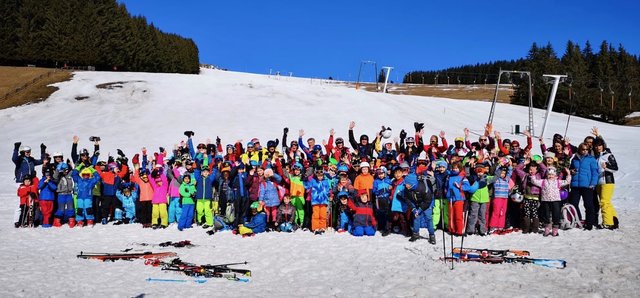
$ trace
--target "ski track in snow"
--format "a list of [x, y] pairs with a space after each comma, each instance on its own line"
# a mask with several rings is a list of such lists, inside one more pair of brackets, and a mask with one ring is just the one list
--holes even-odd
[[[639, 162], [636, 155], [640, 148], [639, 128], [616, 126], [572, 117], [568, 135], [574, 144], [587, 135], [592, 126], [598, 126], [620, 165], [613, 202], [621, 222], [621, 230], [561, 231], [558, 238], [514, 233], [502, 236], [465, 237], [465, 247], [526, 249], [536, 258], [556, 258], [567, 260], [567, 269], [559, 270], [532, 265], [463, 263], [445, 264], [438, 259], [442, 256], [442, 232], [436, 231], [438, 244], [433, 246], [424, 241], [411, 243], [401, 236], [358, 238], [345, 234], [328, 233], [319, 237], [302, 231], [292, 234], [264, 233], [247, 239], [223, 232], [209, 237], [200, 227], [180, 232], [173, 226], [165, 230], [142, 229], [139, 225], [49, 229], [15, 229], [11, 220], [17, 203], [11, 155], [15, 140], [31, 147], [38, 158], [40, 141], [48, 145], [48, 152], [61, 151], [69, 158], [72, 135], [80, 135], [80, 148], [93, 149], [87, 140], [90, 135], [102, 136], [102, 158], [120, 148], [130, 157], [144, 145], [152, 152], [159, 146], [169, 147], [181, 139], [183, 130], [194, 130], [196, 143], [219, 135], [225, 144], [258, 136], [264, 144], [269, 139], [281, 138], [284, 125], [290, 128], [288, 141], [296, 139], [298, 129], [305, 128], [305, 138], [327, 139], [329, 128], [336, 128], [336, 136], [347, 137], [348, 121], [356, 120], [355, 136], [365, 133], [372, 137], [381, 124], [392, 127], [396, 136], [402, 127], [412, 134], [414, 121], [426, 122], [425, 137], [445, 129], [449, 141], [462, 134], [462, 128], [479, 129], [486, 120], [491, 103], [372, 93], [297, 78], [275, 79], [264, 76], [204, 69], [203, 75], [91, 72], [78, 72], [72, 81], [57, 84], [61, 88], [43, 103], [0, 110], [0, 124], [3, 128], [0, 150], [0, 221], [1, 252], [5, 259], [0, 271], [0, 297], [72, 296], [131, 297], [143, 294], [147, 297], [195, 296], [204, 293], [213, 296], [310, 297], [467, 296], [534, 296], [635, 297], [640, 289], [640, 266], [634, 261], [639, 259], [640, 219], [637, 201]], [[253, 275], [249, 283], [232, 282], [222, 279], [211, 279], [206, 283], [148, 283], [145, 278], [192, 279], [180, 274], [145, 265], [142, 260], [107, 262], [77, 259], [79, 252], [117, 252], [126, 248], [159, 251], [176, 251], [184, 261], [205, 264], [248, 261], [249, 265], [236, 267], [252, 269]], [[498, 104], [494, 124], [504, 137], [525, 141], [524, 136], [513, 136], [508, 133], [512, 124], [526, 125], [527, 107]], [[135, 242], [157, 243], [188, 239], [198, 246], [193, 248], [165, 248], [134, 245]], [[555, 132], [564, 132], [566, 116], [553, 112], [546, 140]], [[96, 84], [123, 81], [122, 88], [96, 89]], [[535, 110], [536, 131], [541, 129], [545, 111]], [[451, 240], [447, 234], [445, 241], [449, 250]], [[539, 152], [538, 142], [534, 139], [534, 151]], [[76, 96], [90, 96], [78, 102]], [[457, 237], [453, 244], [461, 245]], [[251, 117], [251, 125], [244, 119]]]

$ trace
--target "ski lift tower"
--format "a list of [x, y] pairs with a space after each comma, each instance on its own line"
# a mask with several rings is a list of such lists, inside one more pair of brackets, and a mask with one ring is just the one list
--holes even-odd
[[393, 67], [385, 66], [381, 68], [384, 70], [386, 70], [386, 73], [385, 80], [382, 92], [385, 93], [387, 93], [387, 84], [389, 80], [391, 69], [392, 71]]
[[528, 84], [529, 90], [528, 94], [529, 104], [529, 123], [528, 128], [531, 134], [534, 135], [533, 109], [532, 88], [532, 82], [531, 73], [528, 71], [520, 71], [504, 70], [500, 70], [495, 90], [494, 97], [491, 108], [489, 117], [488, 122], [492, 124], [495, 112], [495, 107], [497, 102], [500, 85], [500, 81], [503, 74], [506, 74], [506, 77], [510, 79], [512, 74], [518, 74], [522, 77], [527, 76], [528, 78]]
[[374, 77], [376, 84], [376, 91], [378, 91], [379, 90], [378, 81], [377, 77], [378, 73], [377, 63], [374, 61], [365, 60], [367, 61], [361, 61], [359, 69], [358, 76], [356, 84], [356, 90], [360, 88], [360, 82], [363, 66], [370, 65], [374, 67], [375, 74], [374, 72]]
[[542, 131], [539, 137], [542, 138], [545, 132], [548, 122], [554, 103], [558, 87], [559, 84], [561, 79], [566, 78], [567, 78], [567, 75], [551, 75], [543, 74], [543, 77], [553, 79], [553, 86], [548, 100], [547, 109], [543, 126]]

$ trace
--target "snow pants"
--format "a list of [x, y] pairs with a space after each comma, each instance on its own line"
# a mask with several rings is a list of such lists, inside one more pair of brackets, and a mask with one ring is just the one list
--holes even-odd
[[116, 209], [116, 201], [118, 201], [118, 199], [114, 196], [101, 196], [100, 199], [101, 213], [100, 211], [101, 219], [106, 219], [113, 218], [111, 211]]
[[311, 230], [313, 231], [326, 229], [327, 225], [327, 205], [323, 204], [319, 204], [317, 205], [313, 205], [312, 210], [312, 217]]
[[267, 208], [265, 205], [264, 210], [267, 216], [267, 224], [270, 226], [274, 225], [276, 223], [277, 219], [277, 212], [278, 206], [268, 207]]
[[243, 227], [245, 226], [240, 226], [238, 230], [239, 234], [244, 235], [248, 235], [253, 234], [253, 230], [249, 228]]
[[[432, 215], [433, 226], [436, 227], [439, 223], [443, 223], [442, 224], [442, 229], [446, 229], [448, 225], [449, 220], [448, 219], [449, 210], [448, 205], [448, 200], [446, 199], [435, 199]], [[442, 222], [441, 222], [441, 218], [442, 218]]]
[[191, 228], [193, 222], [194, 212], [194, 208], [195, 208], [194, 204], [183, 204], [182, 206], [180, 220], [179, 218], [178, 225], [178, 230], [182, 231], [182, 230], [187, 228]]
[[345, 213], [347, 212], [340, 212], [338, 220], [338, 225], [337, 230], [351, 231], [352, 227], [351, 228], [351, 223], [349, 219], [349, 216]]
[[489, 228], [495, 228], [502, 229], [505, 227], [505, 223], [507, 211], [508, 198], [503, 198], [495, 197], [491, 202], [491, 214], [489, 222]]
[[354, 227], [353, 230], [352, 235], [358, 237], [365, 236], [363, 235], [370, 236], [374, 236], [376, 231], [375, 232], [375, 228], [371, 226], [356, 226], [358, 227]]
[[560, 226], [561, 216], [561, 211], [562, 201], [552, 201], [554, 202], [542, 201], [541, 206], [542, 214], [544, 215], [543, 220], [545, 224], [552, 224], [554, 228], [558, 228]]
[[75, 212], [74, 209], [73, 198], [73, 194], [58, 194], [57, 203], [58, 201], [58, 207], [54, 215], [55, 217], [60, 218], [63, 222], [74, 216]]
[[486, 234], [487, 230], [486, 229], [486, 219], [487, 203], [470, 202], [470, 212], [468, 217], [468, 221], [466, 229], [467, 233], [475, 233], [477, 224], [479, 225], [478, 234]]
[[151, 224], [152, 205], [151, 201], [139, 201], [137, 205], [136, 212], [136, 216], [138, 220], [139, 223], [144, 224]]
[[204, 224], [202, 223], [202, 219], [203, 215], [205, 217], [205, 221], [204, 223], [210, 226], [213, 226], [213, 212], [212, 214], [213, 207], [213, 203], [211, 199], [198, 199], [196, 202], [196, 219], [199, 224]]
[[170, 197], [170, 202], [168, 208], [168, 223], [170, 224], [175, 222], [179, 222], [179, 221], [181, 217], [182, 208], [180, 206], [180, 198], [178, 197], [172, 197], [171, 199]]
[[51, 201], [40, 200], [39, 202], [39, 206], [41, 211], [42, 217], [42, 225], [51, 225], [51, 219], [53, 211], [53, 203], [54, 203], [51, 199]]
[[449, 232], [458, 235], [462, 235], [464, 231], [464, 200], [452, 202], [449, 203]]
[[77, 222], [85, 220], [93, 220], [95, 219], [94, 215], [93, 206], [93, 199], [92, 197], [86, 198], [82, 198], [78, 197], [77, 200], [76, 216], [76, 220]]
[[429, 208], [425, 210], [418, 208], [418, 215], [414, 219], [413, 226], [412, 230], [414, 234], [418, 234], [421, 227], [426, 227], [430, 235], [434, 235], [435, 231], [433, 222], [432, 218], [433, 212], [433, 208]]
[[593, 226], [597, 225], [597, 212], [595, 208], [593, 195], [594, 191], [587, 187], [573, 187], [571, 190], [569, 199], [571, 204], [575, 207], [579, 217], [582, 221], [583, 218], [579, 206], [580, 199], [582, 198], [585, 211], [586, 215], [585, 225], [589, 226]]
[[613, 218], [618, 216], [616, 212], [611, 201], [612, 199], [615, 184], [599, 184], [596, 189], [598, 195], [600, 199], [600, 205], [602, 220], [602, 225], [611, 226], [615, 224]]
[[287, 232], [289, 233], [294, 231], [293, 225], [289, 222], [285, 222], [281, 224], [280, 223], [279, 228], [280, 232]]
[[153, 204], [152, 209], [152, 224], [159, 224], [164, 227], [168, 226], [167, 205], [166, 203], [161, 203], [159, 204]]
[[295, 207], [296, 211], [295, 211], [297, 216], [296, 217], [295, 223], [299, 226], [303, 226], [304, 222], [305, 214], [305, 201], [304, 197], [300, 196], [292, 196], [291, 199], [291, 204]]

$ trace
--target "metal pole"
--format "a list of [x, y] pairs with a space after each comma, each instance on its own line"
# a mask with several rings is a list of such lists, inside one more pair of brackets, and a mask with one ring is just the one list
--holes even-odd
[[488, 123], [492, 124], [494, 113], [498, 95], [501, 76], [503, 72], [504, 71], [500, 70], [499, 73], [498, 79], [496, 83], [495, 93], [494, 94], [494, 98], [492, 104], [488, 121]]
[[553, 86], [550, 95], [548, 103], [547, 111], [546, 112], [545, 119], [540, 136], [538, 137], [542, 138], [543, 137], [547, 127], [549, 119], [554, 103], [559, 83], [561, 78], [565, 78], [568, 76], [566, 75], [543, 75], [543, 77], [547, 77], [555, 79], [554, 80]]
[[360, 81], [361, 72], [362, 68], [363, 62], [361, 62], [360, 65], [359, 69], [358, 74], [356, 85], [356, 90], [358, 90], [359, 89]]
[[391, 69], [393, 69], [393, 67], [388, 67], [383, 67], [382, 68], [387, 70], [386, 73], [384, 85], [382, 92], [385, 93], [387, 92], [387, 84], [388, 82]]
[[534, 131], [534, 126], [533, 105], [533, 99], [532, 80], [530, 71], [525, 73], [528, 75], [529, 89], [529, 126], [530, 134], [535, 136]]

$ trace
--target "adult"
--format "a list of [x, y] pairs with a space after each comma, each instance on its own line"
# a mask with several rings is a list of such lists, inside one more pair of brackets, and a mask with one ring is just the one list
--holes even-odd
[[[354, 121], [351, 121], [349, 125], [349, 141], [352, 147], [357, 154], [361, 161], [369, 161], [373, 158], [374, 146], [375, 142], [371, 143], [368, 136], [364, 134], [360, 136], [359, 143], [355, 140], [353, 129], [356, 125]], [[376, 140], [377, 142], [380, 136], [378, 135]]]
[[[32, 177], [38, 176], [35, 170], [35, 166], [42, 165], [45, 157], [46, 146], [43, 144], [40, 145], [41, 151], [40, 159], [36, 159], [31, 156], [31, 148], [28, 146], [21, 146], [21, 142], [15, 142], [12, 160], [15, 165], [15, 172], [16, 190], [23, 181], [25, 176]], [[20, 218], [20, 208], [19, 197], [17, 197], [18, 202], [18, 206], [14, 213], [14, 223], [17, 225]]]
[[619, 169], [615, 158], [608, 147], [606, 148], [603, 140], [596, 138], [593, 148], [594, 148], [595, 156], [598, 162], [599, 170], [598, 183], [596, 187], [596, 193], [599, 199], [599, 203], [601, 211], [602, 221], [603, 227], [610, 229], [618, 229], [618, 221], [617, 214], [611, 202], [615, 183], [613, 174]]
[[578, 205], [582, 197], [585, 210], [586, 218], [585, 229], [590, 230], [597, 224], [597, 213], [593, 197], [595, 188], [598, 182], [599, 173], [598, 172], [598, 165], [596, 159], [591, 155], [589, 155], [589, 145], [585, 143], [581, 143], [578, 147], [578, 151], [572, 158], [570, 168], [570, 172], [572, 176], [570, 198], [570, 202], [576, 209], [581, 220], [583, 218]]

